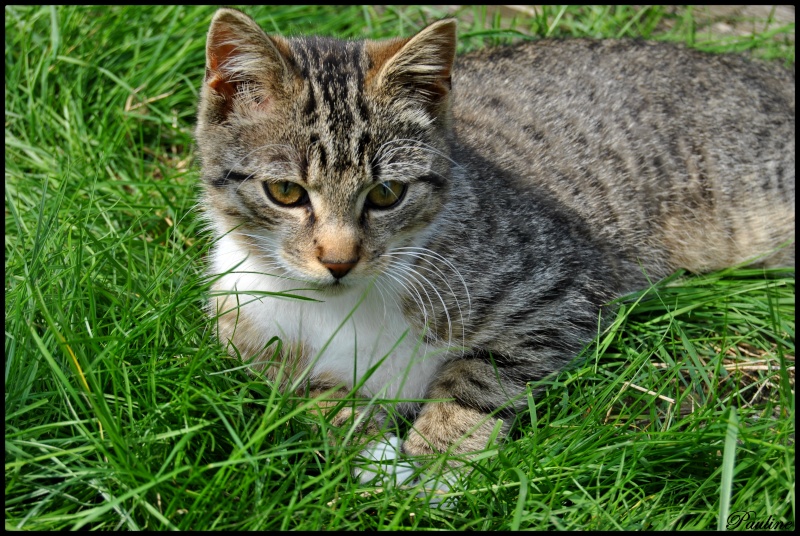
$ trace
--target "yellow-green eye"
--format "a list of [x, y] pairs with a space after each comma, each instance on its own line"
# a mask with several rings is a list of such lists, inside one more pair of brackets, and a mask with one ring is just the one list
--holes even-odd
[[406, 184], [396, 181], [386, 181], [377, 185], [368, 192], [367, 197], [366, 204], [368, 208], [381, 209], [387, 209], [392, 207], [399, 203], [403, 197], [406, 190]]
[[296, 206], [303, 205], [308, 203], [308, 194], [304, 188], [295, 183], [287, 181], [279, 181], [281, 182], [265, 183], [264, 187], [267, 194], [272, 201], [279, 205], [286, 206]]

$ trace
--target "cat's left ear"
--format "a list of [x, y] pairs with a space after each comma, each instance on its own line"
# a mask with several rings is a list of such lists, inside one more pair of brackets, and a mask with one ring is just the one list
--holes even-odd
[[294, 73], [291, 67], [291, 54], [287, 42], [282, 38], [265, 34], [253, 19], [238, 10], [224, 8], [217, 11], [212, 20], [207, 39], [205, 88], [211, 91], [204, 91], [204, 99], [218, 107], [224, 116], [235, 110], [269, 109], [275, 100], [282, 99], [293, 78]]
[[372, 61], [371, 78], [375, 88], [392, 96], [401, 95], [419, 100], [435, 117], [446, 108], [451, 87], [451, 75], [456, 49], [456, 19], [445, 19], [431, 24], [409, 39], [395, 40], [380, 42], [368, 42], [366, 51]]

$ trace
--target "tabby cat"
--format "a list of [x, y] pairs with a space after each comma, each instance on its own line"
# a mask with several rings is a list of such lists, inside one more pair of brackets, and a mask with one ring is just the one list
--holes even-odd
[[[527, 385], [561, 370], [598, 332], [601, 306], [683, 267], [697, 273], [755, 260], [763, 266], [794, 266], [795, 176], [794, 72], [733, 55], [711, 55], [667, 44], [631, 41], [545, 40], [484, 50], [456, 58], [456, 21], [435, 21], [411, 38], [382, 41], [346, 41], [323, 37], [284, 37], [265, 34], [251, 18], [236, 10], [220, 9], [211, 22], [196, 134], [202, 168], [203, 206], [215, 236], [209, 269], [215, 280], [209, 309], [222, 343], [282, 388], [317, 396], [323, 411], [355, 389], [365, 405], [329, 416], [333, 425], [354, 425], [367, 434], [379, 431], [388, 412], [395, 411], [414, 420], [405, 442], [391, 436], [366, 453], [387, 458], [447, 451], [462, 454], [484, 449], [492, 437], [505, 434]], [[389, 407], [382, 399], [403, 399]]]

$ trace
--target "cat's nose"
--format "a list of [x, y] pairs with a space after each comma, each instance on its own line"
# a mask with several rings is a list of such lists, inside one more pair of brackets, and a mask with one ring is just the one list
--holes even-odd
[[330, 272], [336, 280], [343, 278], [357, 263], [359, 259], [355, 259], [342, 262], [335, 261], [337, 262], [321, 259], [320, 261]]

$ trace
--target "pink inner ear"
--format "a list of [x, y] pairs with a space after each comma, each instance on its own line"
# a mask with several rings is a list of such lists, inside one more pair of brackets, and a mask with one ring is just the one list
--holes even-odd
[[[229, 112], [233, 102], [242, 88], [242, 84], [248, 84], [246, 80], [239, 79], [239, 72], [234, 80], [234, 73], [225, 65], [239, 53], [237, 46], [232, 38], [232, 33], [226, 28], [215, 30], [209, 37], [207, 53], [207, 63], [205, 81], [208, 86], [224, 98]], [[251, 99], [249, 103], [254, 109], [265, 111], [270, 107], [272, 99], [268, 99], [266, 95], [250, 92]]]
[[236, 46], [230, 43], [231, 38], [229, 33], [223, 30], [219, 30], [209, 37], [207, 56], [206, 83], [214, 90], [222, 95], [227, 100], [231, 99], [236, 92], [237, 88], [235, 83], [231, 82], [230, 77], [225, 74], [222, 67], [225, 63], [235, 52]]
[[216, 71], [211, 71], [209, 76], [207, 77], [206, 81], [210, 88], [219, 93], [227, 100], [231, 100], [236, 92], [235, 84], [233, 84], [226, 80], [222, 74]]

